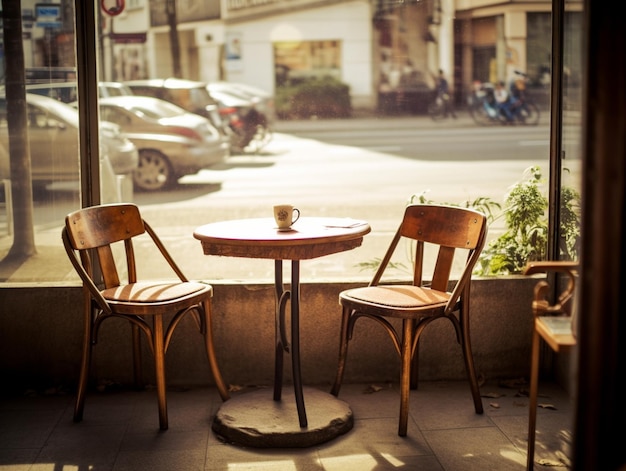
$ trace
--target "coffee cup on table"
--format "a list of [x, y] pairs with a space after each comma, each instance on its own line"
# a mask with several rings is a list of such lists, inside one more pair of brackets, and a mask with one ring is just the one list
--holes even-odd
[[299, 219], [300, 215], [300, 210], [291, 205], [285, 204], [275, 205], [273, 209], [274, 209], [274, 217], [278, 230], [289, 230], [294, 223]]

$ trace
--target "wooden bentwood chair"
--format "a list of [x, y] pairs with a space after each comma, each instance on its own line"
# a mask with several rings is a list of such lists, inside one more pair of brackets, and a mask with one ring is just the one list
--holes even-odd
[[[188, 281], [151, 227], [143, 220], [137, 207], [132, 204], [114, 204], [90, 207], [70, 213], [66, 217], [62, 237], [65, 248], [72, 264], [83, 282], [84, 300], [84, 334], [80, 375], [74, 413], [74, 422], [82, 421], [93, 346], [97, 343], [99, 328], [105, 320], [116, 317], [126, 319], [131, 324], [135, 382], [138, 386], [141, 381], [141, 359], [140, 332], [146, 335], [154, 358], [160, 429], [168, 429], [168, 420], [166, 396], [165, 355], [176, 327], [187, 314], [191, 315], [203, 336], [209, 364], [221, 398], [227, 401], [229, 394], [218, 367], [212, 338], [211, 309], [212, 286], [204, 283]], [[138, 281], [133, 237], [148, 234], [162, 256], [178, 278], [172, 281]], [[124, 269], [117, 270], [113, 247], [124, 246], [127, 277], [127, 282], [122, 281]], [[103, 282], [96, 280], [96, 259]]]
[[[348, 343], [352, 338], [355, 322], [362, 317], [372, 319], [381, 325], [389, 335], [401, 360], [401, 372], [400, 383], [401, 401], [398, 436], [407, 436], [409, 400], [409, 389], [417, 389], [419, 340], [425, 328], [433, 321], [441, 318], [449, 320], [454, 327], [458, 342], [461, 346], [476, 413], [483, 414], [483, 408], [471, 350], [470, 339], [469, 295], [472, 271], [484, 246], [487, 230], [486, 216], [476, 211], [457, 207], [415, 204], [407, 207], [402, 221], [376, 273], [368, 286], [344, 291], [339, 294], [339, 301], [342, 306], [342, 318], [338, 367], [331, 394], [337, 396], [340, 389], [346, 362]], [[382, 277], [401, 239], [415, 243], [413, 284], [381, 284]], [[463, 270], [456, 282], [451, 286], [450, 279], [454, 259], [464, 259]], [[437, 249], [436, 260], [427, 263], [424, 248], [433, 246]], [[434, 265], [431, 282], [424, 283], [425, 267]], [[402, 319], [402, 327], [400, 332], [388, 318]]]
[[[548, 281], [542, 280], [536, 284], [532, 303], [533, 323], [529, 401], [528, 441], [527, 450], [527, 470], [532, 471], [534, 467], [536, 424], [538, 400], [539, 369], [540, 359], [540, 345], [542, 340], [556, 353], [568, 350], [576, 346], [576, 341], [574, 320], [576, 315], [575, 292], [578, 277], [579, 263], [574, 261], [541, 261], [528, 263], [524, 270], [524, 275], [545, 274], [560, 274], [566, 279], [555, 301], [549, 302], [551, 286]], [[555, 277], [555, 282], [562, 281]]]

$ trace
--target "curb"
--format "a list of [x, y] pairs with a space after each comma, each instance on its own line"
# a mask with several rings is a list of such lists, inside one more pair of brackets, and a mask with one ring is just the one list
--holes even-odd
[[355, 129], [363, 130], [364, 129], [391, 128], [403, 129], [412, 128], [426, 129], [430, 128], [463, 127], [479, 127], [465, 111], [459, 111], [456, 119], [451, 118], [438, 121], [433, 121], [430, 117], [421, 115], [391, 116], [372, 116], [351, 118], [294, 120], [276, 120], [273, 126], [274, 132], [288, 133], [307, 132], [313, 132], [317, 130], [338, 131], [343, 131]]

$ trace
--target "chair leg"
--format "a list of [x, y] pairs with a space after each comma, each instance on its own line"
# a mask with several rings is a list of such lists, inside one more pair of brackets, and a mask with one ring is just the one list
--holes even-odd
[[203, 304], [204, 326], [204, 330], [203, 334], [205, 343], [205, 347], [211, 371], [219, 393], [223, 401], [229, 400], [230, 396], [221, 374], [218, 364], [215, 352], [213, 336], [212, 316], [210, 300], [206, 300]]
[[419, 340], [415, 347], [415, 352], [414, 350], [411, 366], [411, 376], [410, 389], [417, 390], [418, 386], [419, 378], [419, 371], [418, 367], [419, 363]]
[[348, 307], [343, 307], [342, 312], [342, 317], [340, 333], [340, 341], [338, 359], [338, 365], [335, 380], [330, 393], [335, 396], [338, 396], [341, 387], [346, 362], [349, 338], [349, 332], [348, 330], [351, 311]]
[[468, 302], [464, 300], [464, 307], [459, 314], [462, 333], [461, 338], [464, 361], [474, 403], [475, 411], [478, 415], [483, 413], [483, 406], [475, 368], [471, 346], [469, 326], [468, 305], [467, 307]]
[[93, 315], [91, 309], [91, 300], [86, 296], [84, 312], [85, 312], [83, 341], [82, 350], [82, 354], [79, 380], [77, 390], [77, 395], [74, 409], [73, 422], [81, 422], [83, 418], [84, 404], [88, 381], [93, 344], [92, 343], [92, 319]]
[[163, 320], [163, 316], [159, 314], [153, 317], [153, 344], [155, 367], [155, 375], [158, 401], [159, 417], [160, 430], [164, 430], [168, 429], [168, 418], [166, 392], [165, 365], [164, 337]]
[[140, 390], [143, 388], [142, 377], [143, 379], [142, 368], [141, 338], [141, 333], [138, 326], [130, 322], [131, 328], [131, 336], [133, 359], [133, 370], [134, 386], [136, 390]]
[[400, 390], [401, 396], [400, 413], [398, 435], [403, 437], [407, 435], [408, 422], [409, 402], [411, 375], [411, 368], [412, 356], [411, 354], [415, 321], [412, 319], [402, 319], [403, 329], [401, 351], [401, 367]]
[[540, 348], [540, 338], [533, 323], [532, 347], [531, 356], [531, 367], [529, 393], [529, 409], [528, 432], [527, 457], [527, 471], [532, 471], [534, 468], [534, 453], [535, 447], [536, 425], [537, 402], [539, 366]]

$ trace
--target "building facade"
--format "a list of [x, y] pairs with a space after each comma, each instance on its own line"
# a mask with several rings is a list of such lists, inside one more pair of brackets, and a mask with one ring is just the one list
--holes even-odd
[[[531, 87], [548, 92], [551, 60], [551, 0], [528, 2], [518, 1], [505, 3], [488, 0], [222, 0], [218, 3], [193, 0], [111, 0], [113, 9], [99, 9], [101, 33], [99, 66], [102, 80], [125, 80], [174, 75], [174, 57], [179, 61], [182, 78], [207, 81], [225, 80], [252, 84], [272, 93], [287, 81], [305, 77], [330, 75], [349, 85], [354, 108], [375, 108], [385, 92], [402, 93], [418, 89], [433, 89], [438, 70], [443, 70], [451, 85], [457, 105], [464, 103], [473, 81], [509, 81], [516, 70], [528, 73]], [[71, 22], [61, 20], [57, 25], [39, 27], [34, 0], [25, 0], [23, 4], [27, 58], [27, 66], [58, 67], [71, 65], [73, 58], [57, 54], [53, 57], [45, 51], [64, 49], [57, 47], [70, 32]], [[177, 34], [174, 45], [170, 25], [176, 23]], [[580, 64], [571, 63], [570, 70], [580, 70]], [[167, 8], [175, 4], [175, 16]], [[69, 7], [60, 9], [67, 18]], [[118, 1], [124, 8], [115, 9]]]

